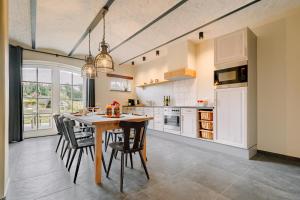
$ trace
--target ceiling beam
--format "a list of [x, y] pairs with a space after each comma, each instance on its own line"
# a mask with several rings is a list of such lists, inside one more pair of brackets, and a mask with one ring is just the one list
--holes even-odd
[[175, 41], [196, 31], [211, 24], [223, 19], [223, 18], [227, 17], [244, 9], [248, 7], [261, 1], [262, 0], [255, 0], [238, 8], [221, 16], [206, 23], [185, 33], [172, 39], [157, 46], [138, 55], [124, 61], [119, 64], [120, 65], [122, 65], [139, 57], [150, 52], [168, 44]]
[[32, 49], [36, 49], [36, 21], [37, 5], [37, 0], [30, 0], [30, 9], [31, 25], [31, 37]]
[[110, 52], [114, 51], [116, 49], [133, 38], [151, 26], [169, 14], [188, 1], [189, 0], [182, 0], [176, 4], [166, 11], [160, 15], [155, 19], [142, 28], [126, 39], [117, 45], [115, 47], [111, 48]]
[[98, 24], [102, 19], [103, 18], [103, 14], [105, 14], [114, 1], [115, 0], [108, 0], [107, 2], [100, 10], [90, 24], [80, 38], [74, 46], [68, 55], [68, 56], [72, 56], [75, 51], [85, 38], [89, 33], [90, 32], [94, 31], [93, 30]]

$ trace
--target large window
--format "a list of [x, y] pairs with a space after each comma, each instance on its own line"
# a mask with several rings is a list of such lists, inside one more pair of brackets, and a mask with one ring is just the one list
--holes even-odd
[[80, 76], [79, 74], [70, 72], [68, 71], [60, 71], [60, 112], [64, 113], [65, 112], [76, 112], [83, 108], [84, 103], [83, 94], [83, 80]]
[[82, 108], [84, 104], [84, 81], [80, 75], [80, 69], [71, 66], [55, 63], [51, 63], [40, 61], [24, 61], [22, 73], [23, 101], [23, 116], [24, 138], [54, 134], [58, 133], [57, 132], [54, 125], [52, 115], [56, 113], [75, 112]]
[[40, 68], [33, 67], [31, 68], [23, 68], [23, 80], [22, 84], [23, 88], [23, 102], [24, 124], [24, 131], [53, 128], [52, 127], [52, 69]]

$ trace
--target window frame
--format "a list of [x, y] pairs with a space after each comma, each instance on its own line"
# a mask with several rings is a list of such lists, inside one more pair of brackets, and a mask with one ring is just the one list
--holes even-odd
[[[44, 68], [51, 69], [52, 71], [52, 83], [51, 99], [51, 103], [52, 113], [49, 114], [60, 113], [60, 75], [59, 71], [63, 71], [63, 70], [78, 74], [80, 75], [81, 71], [81, 68], [79, 67], [74, 66], [55, 62], [44, 61], [38, 60], [25, 60], [27, 59], [23, 60], [23, 68]], [[54, 121], [53, 120], [51, 116], [51, 118], [52, 128], [48, 129], [40, 129], [24, 131], [24, 138], [34, 137], [57, 134], [57, 132]], [[87, 80], [83, 79], [82, 90], [82, 100], [84, 104], [86, 97], [86, 91], [85, 93], [86, 87], [86, 81]], [[24, 97], [28, 99], [33, 99], [37, 97]], [[36, 87], [38, 87], [38, 80], [38, 76], [36, 82], [37, 83]], [[32, 114], [26, 114], [29, 116], [35, 116]], [[40, 113], [40, 115], [44, 115], [44, 114], [48, 115], [45, 113]], [[25, 115], [23, 111], [22, 117], [26, 116]], [[43, 97], [40, 99], [49, 99], [47, 98], [43, 98]], [[23, 83], [23, 76], [22, 78], [22, 83]], [[24, 81], [25, 82], [31, 82], [29, 81]], [[37, 113], [38, 111], [38, 106], [37, 108]]]

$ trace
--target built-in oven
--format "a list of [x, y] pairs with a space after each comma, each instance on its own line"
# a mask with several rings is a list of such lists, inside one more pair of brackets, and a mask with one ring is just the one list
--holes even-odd
[[175, 134], [180, 134], [181, 128], [181, 126], [180, 121], [181, 123], [180, 116], [180, 108], [172, 107], [168, 108], [164, 108], [164, 132], [174, 133]]
[[214, 85], [218, 87], [229, 87], [234, 85], [235, 86], [243, 86], [247, 85], [248, 77], [248, 69], [247, 65], [245, 65], [241, 66], [223, 69], [214, 71]]

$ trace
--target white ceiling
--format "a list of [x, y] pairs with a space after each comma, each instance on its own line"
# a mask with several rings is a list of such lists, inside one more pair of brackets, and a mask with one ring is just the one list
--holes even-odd
[[[240, 7], [252, 1], [253, 0], [190, 0], [134, 38], [121, 46], [111, 53], [116, 62], [121, 62], [131, 58], [185, 33], [231, 11]], [[68, 54], [101, 8], [106, 2], [106, 0], [38, 0], [37, 3], [36, 45], [37, 49], [47, 50], [52, 52]], [[180, 1], [178, 0], [115, 0], [106, 16], [106, 38], [111, 47], [114, 47]], [[300, 0], [262, 0], [262, 1], [206, 27], [200, 30], [205, 32], [205, 38], [210, 38], [247, 26], [252, 27], [273, 16], [284, 12], [295, 7], [300, 6]], [[10, 38], [13, 43], [17, 43], [27, 47], [31, 47], [30, 0], [10, 0], [10, 7], [9, 14], [10, 20], [9, 24]], [[95, 56], [97, 52], [98, 44], [102, 36], [102, 21], [91, 34], [92, 48], [92, 52]], [[88, 50], [88, 43], [86, 38], [74, 53], [75, 56], [81, 56], [87, 54]], [[184, 40], [189, 39], [197, 41], [198, 31], [183, 38]], [[138, 62], [142, 59], [139, 58], [134, 61]], [[160, 49], [164, 53], [165, 47]]]

